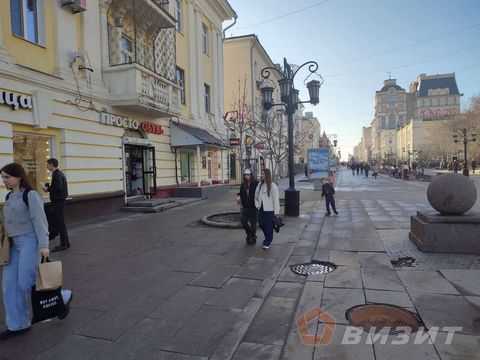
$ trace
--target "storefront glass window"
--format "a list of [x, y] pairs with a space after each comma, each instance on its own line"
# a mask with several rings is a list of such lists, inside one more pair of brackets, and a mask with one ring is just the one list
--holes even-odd
[[32, 185], [36, 187], [36, 189], [41, 189], [40, 182], [46, 183], [50, 182], [50, 174], [46, 167], [46, 161], [53, 156], [53, 150], [52, 146], [53, 138], [49, 136], [39, 136], [31, 134], [14, 132], [13, 140], [14, 162], [21, 164], [25, 169]]

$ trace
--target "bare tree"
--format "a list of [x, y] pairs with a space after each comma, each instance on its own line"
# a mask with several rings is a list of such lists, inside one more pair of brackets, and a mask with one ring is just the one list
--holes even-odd
[[[223, 129], [219, 129], [214, 122], [210, 118], [210, 123], [216, 134], [224, 140], [224, 142], [228, 144], [231, 139], [238, 139], [238, 145], [232, 146], [231, 150], [234, 155], [236, 160], [239, 161], [241, 166], [246, 154], [245, 138], [247, 133], [251, 127], [251, 123], [250, 119], [251, 115], [251, 110], [247, 103], [247, 77], [245, 73], [243, 81], [239, 77], [238, 82], [238, 86], [235, 93], [233, 95], [233, 100], [223, 120]], [[235, 164], [231, 164], [231, 166], [236, 166], [236, 162]], [[226, 131], [220, 131], [226, 129]]]
[[[262, 153], [263, 157], [270, 160], [273, 164], [272, 175], [275, 180], [286, 175], [284, 172], [289, 150], [288, 145], [288, 119], [282, 111], [265, 111], [259, 107], [250, 112], [253, 116], [251, 123], [255, 131], [254, 136], [257, 144], [262, 144], [263, 151]], [[307, 135], [300, 130], [300, 117], [294, 117], [294, 153], [300, 153], [307, 140]]]

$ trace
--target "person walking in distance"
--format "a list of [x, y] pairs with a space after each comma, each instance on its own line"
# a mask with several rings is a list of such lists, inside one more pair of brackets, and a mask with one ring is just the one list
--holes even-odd
[[324, 178], [321, 179], [322, 185], [322, 197], [326, 196], [325, 197], [326, 203], [326, 209], [327, 211], [326, 216], [331, 216], [330, 207], [331, 206], [335, 214], [339, 214], [338, 213], [336, 209], [334, 197], [335, 193], [334, 187], [329, 183], [328, 184], [327, 180]]
[[240, 188], [240, 192], [237, 195], [237, 199], [239, 199], [242, 207], [241, 210], [241, 223], [246, 233], [246, 241], [248, 245], [255, 245], [257, 237], [256, 234], [258, 211], [255, 205], [255, 193], [258, 183], [250, 168], [245, 168], [243, 175], [243, 180]]
[[334, 186], [335, 186], [336, 182], [336, 176], [334, 172], [333, 171], [329, 171], [327, 179], [327, 183], [328, 182]]
[[259, 208], [258, 219], [259, 225], [263, 232], [265, 237], [262, 248], [266, 250], [270, 248], [273, 240], [273, 235], [274, 215], [278, 216], [280, 211], [279, 192], [275, 183], [273, 183], [270, 169], [264, 169], [261, 173], [261, 182], [257, 187], [255, 193], [255, 204], [258, 210]]
[[475, 173], [476, 167], [476, 161], [474, 160], [473, 159], [471, 163], [472, 173]]
[[50, 200], [51, 202], [48, 207], [49, 228], [50, 234], [49, 239], [52, 240], [58, 235], [60, 235], [60, 245], [55, 247], [52, 251], [55, 252], [64, 250], [70, 247], [69, 239], [64, 217], [64, 213], [65, 201], [68, 196], [68, 189], [66, 177], [63, 172], [58, 169], [58, 159], [52, 158], [47, 161], [47, 167], [51, 174], [51, 183], [43, 184], [43, 189], [49, 193]]

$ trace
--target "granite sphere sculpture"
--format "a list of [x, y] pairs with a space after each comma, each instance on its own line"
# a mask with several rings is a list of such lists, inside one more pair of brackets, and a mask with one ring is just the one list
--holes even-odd
[[475, 204], [477, 197], [477, 191], [473, 182], [466, 176], [459, 174], [444, 174], [434, 178], [427, 190], [427, 198], [432, 207], [439, 212], [446, 215], [460, 215], [471, 209]]

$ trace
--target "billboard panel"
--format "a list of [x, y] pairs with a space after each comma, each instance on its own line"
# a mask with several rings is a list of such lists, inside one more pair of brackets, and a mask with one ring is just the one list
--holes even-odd
[[328, 173], [330, 166], [329, 159], [330, 161], [330, 153], [329, 148], [320, 148], [308, 149], [308, 170], [309, 178], [316, 178], [325, 177]]

